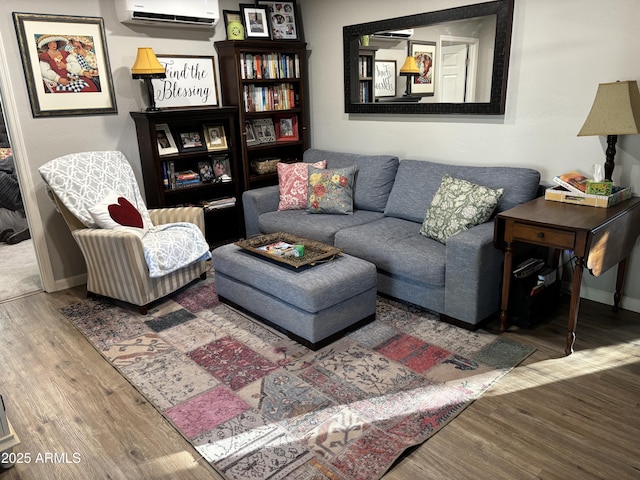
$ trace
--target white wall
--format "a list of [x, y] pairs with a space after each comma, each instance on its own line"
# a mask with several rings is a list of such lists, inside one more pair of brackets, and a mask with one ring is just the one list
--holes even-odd
[[[546, 0], [516, 0], [506, 110], [504, 117], [401, 115], [349, 115], [344, 113], [343, 88], [342, 26], [459, 6], [478, 2], [461, 0], [406, 0], [391, 2], [384, 0], [298, 0], [302, 7], [306, 40], [310, 49], [312, 142], [314, 147], [359, 152], [396, 154], [401, 158], [427, 159], [460, 164], [482, 164], [524, 166], [538, 169], [546, 182], [565, 170], [579, 169], [589, 172], [593, 163], [604, 163], [605, 138], [576, 136], [590, 109], [598, 83], [620, 80], [640, 80], [637, 48], [639, 44], [637, 29], [640, 22], [640, 3], [636, 0], [592, 0], [570, 1]], [[640, 135], [619, 137], [614, 178], [617, 184], [631, 185], [640, 195]], [[632, 254], [622, 306], [640, 312], [640, 254], [638, 245]], [[616, 272], [610, 271], [598, 278], [585, 275], [582, 292], [583, 296], [611, 304]]]
[[[571, 1], [545, 0], [516, 0], [506, 113], [503, 117], [461, 116], [345, 115], [343, 101], [342, 26], [475, 3], [471, 0], [322, 0], [299, 0], [306, 39], [310, 50], [312, 137], [313, 147], [357, 152], [388, 153], [404, 158], [427, 159], [463, 164], [517, 165], [537, 168], [548, 183], [555, 174], [571, 169], [589, 170], [591, 164], [604, 162], [605, 138], [576, 136], [591, 106], [598, 83], [619, 80], [638, 80], [640, 72], [637, 55], [640, 3], [636, 0], [591, 0]], [[0, 75], [3, 104], [9, 104], [12, 141], [17, 140], [17, 161], [27, 203], [27, 210], [39, 255], [51, 261], [43, 268], [52, 274], [48, 289], [64, 288], [81, 280], [85, 270], [82, 258], [64, 223], [47, 198], [36, 168], [50, 159], [67, 153], [96, 149], [120, 149], [130, 158], [141, 181], [135, 130], [129, 112], [147, 107], [142, 81], [131, 80], [130, 71], [138, 46], [148, 46], [163, 54], [216, 55], [213, 41], [225, 38], [223, 20], [213, 32], [144, 27], [126, 27], [117, 21], [113, 0], [86, 0], [82, 2], [51, 2], [47, 0], [4, 0], [0, 6], [0, 49], [4, 48], [8, 75]], [[104, 17], [118, 110], [118, 115], [41, 118], [32, 118], [12, 17], [12, 11]], [[640, 190], [640, 136], [620, 137], [613, 180]], [[632, 255], [622, 306], [640, 312], [640, 255], [637, 248]], [[598, 279], [585, 275], [583, 295], [610, 304], [616, 273], [609, 272]], [[237, 10], [238, 0], [222, 0], [219, 8]]]

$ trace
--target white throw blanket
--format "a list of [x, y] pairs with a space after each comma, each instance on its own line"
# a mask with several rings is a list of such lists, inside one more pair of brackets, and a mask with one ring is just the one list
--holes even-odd
[[142, 238], [143, 249], [146, 262], [148, 266], [151, 278], [160, 277], [199, 260], [207, 260], [211, 258], [209, 246], [199, 228], [194, 224], [186, 222], [179, 222], [152, 227]]

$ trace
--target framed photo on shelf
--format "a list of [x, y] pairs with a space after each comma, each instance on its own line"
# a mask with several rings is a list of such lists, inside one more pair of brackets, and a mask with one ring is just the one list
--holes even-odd
[[222, 182], [230, 182], [232, 178], [229, 159], [227, 155], [220, 155], [218, 156], [211, 156], [211, 162], [213, 167], [214, 181], [219, 183]]
[[227, 141], [223, 125], [219, 125], [213, 126], [204, 125], [204, 132], [207, 149], [209, 151], [223, 150], [228, 148]]
[[89, 17], [23, 13], [13, 12], [13, 16], [33, 117], [103, 114], [117, 113], [112, 76], [109, 60], [103, 17]]
[[299, 141], [298, 128], [298, 119], [297, 115], [281, 115], [276, 117], [275, 120], [276, 140], [279, 142], [294, 141]]
[[179, 152], [201, 151], [206, 149], [205, 143], [204, 143], [202, 138], [202, 134], [199, 130], [195, 129], [181, 130], [176, 134]]
[[272, 118], [261, 118], [253, 121], [253, 126], [256, 137], [261, 144], [276, 143], [276, 134], [274, 124]]
[[212, 163], [209, 161], [199, 161], [198, 164], [198, 171], [200, 178], [202, 182], [213, 182], [215, 179]]
[[374, 93], [375, 97], [396, 97], [396, 92], [397, 68], [397, 64], [395, 60], [375, 60], [374, 88]]
[[[223, 15], [225, 27], [225, 31], [227, 32], [227, 40], [237, 40], [244, 39], [244, 28], [242, 25], [242, 19], [241, 15], [239, 11], [223, 10]], [[233, 25], [231, 31], [229, 26], [233, 23], [241, 25], [237, 28], [233, 28], [237, 26]]]
[[253, 4], [240, 4], [239, 6], [245, 30], [245, 34], [246, 38], [263, 38], [270, 39], [269, 19], [266, 7], [257, 7]]
[[291, 1], [259, 1], [259, 5], [263, 5], [267, 7], [271, 28], [271, 37], [275, 40], [299, 40], [300, 36], [298, 30], [296, 12], [296, 2], [293, 0]]
[[249, 120], [245, 120], [245, 129], [246, 145], [249, 146], [257, 145], [260, 143], [256, 136], [255, 131], [252, 124]]
[[156, 135], [158, 147], [158, 152], [160, 156], [178, 153], [178, 149], [176, 145], [175, 141], [167, 124], [156, 124]]
[[419, 75], [411, 79], [410, 84], [410, 94], [420, 96], [433, 96], [435, 87], [435, 74], [436, 42], [409, 41], [409, 55], [413, 56], [420, 71]]

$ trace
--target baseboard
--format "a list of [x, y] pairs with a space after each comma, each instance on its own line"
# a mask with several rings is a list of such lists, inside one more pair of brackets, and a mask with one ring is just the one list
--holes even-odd
[[[607, 305], [613, 305], [613, 298], [614, 294], [611, 292], [582, 285], [580, 290], [581, 298], [583, 298]], [[622, 296], [619, 307], [625, 310], [640, 313], [640, 299], [623, 296]], [[568, 287], [567, 290], [570, 291], [569, 285], [563, 283], [563, 288]]]
[[[68, 277], [54, 281], [54, 288], [49, 292], [59, 291], [85, 284], [87, 283], [87, 273], [72, 277]], [[50, 290], [44, 290], [49, 291]]]

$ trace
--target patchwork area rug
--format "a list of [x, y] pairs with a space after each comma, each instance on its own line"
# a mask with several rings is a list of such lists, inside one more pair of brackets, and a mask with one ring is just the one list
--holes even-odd
[[378, 299], [376, 320], [315, 353], [230, 307], [219, 303], [212, 274], [209, 279], [192, 284], [143, 316], [102, 299], [89, 299], [62, 309], [63, 313], [124, 376], [194, 445], [201, 455], [231, 479], [291, 479], [372, 480], [380, 478], [406, 449], [426, 441], [487, 389], [533, 352], [532, 348], [483, 331], [471, 332], [438, 321], [436, 316], [387, 299]]

